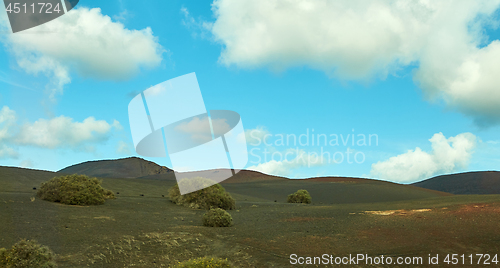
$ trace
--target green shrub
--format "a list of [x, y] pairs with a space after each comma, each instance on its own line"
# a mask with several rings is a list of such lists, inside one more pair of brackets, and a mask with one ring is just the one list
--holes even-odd
[[8, 251], [4, 248], [0, 248], [0, 267], [6, 267], [8, 258], [10, 252]]
[[220, 208], [214, 208], [216, 209], [211, 209], [203, 215], [202, 222], [203, 220], [203, 225], [209, 227], [227, 227], [232, 226], [233, 222], [231, 215], [226, 211]]
[[298, 190], [296, 193], [288, 195], [287, 203], [304, 203], [308, 204], [311, 203], [312, 198], [307, 190]]
[[231, 265], [227, 259], [223, 259], [211, 257], [201, 257], [203, 258], [199, 258], [193, 259], [179, 263], [180, 264], [175, 267], [180, 268], [230, 268], [235, 267]]
[[[202, 209], [221, 208], [227, 210], [235, 209], [235, 200], [225, 190], [220, 184], [215, 184], [210, 180], [202, 178], [194, 178], [192, 179], [183, 179], [169, 190], [169, 197], [172, 202], [178, 205], [181, 205], [197, 209]], [[189, 189], [194, 185], [198, 186], [209, 186], [200, 190], [183, 195], [180, 195], [179, 184]]]
[[75, 174], [58, 177], [55, 177], [48, 181], [43, 183], [37, 193], [38, 197], [44, 200], [71, 205], [96, 205], [103, 204], [106, 199], [111, 199], [115, 198], [114, 194], [109, 190], [103, 189], [101, 186], [101, 182], [96, 178], [91, 178], [85, 175], [80, 175]]
[[54, 261], [55, 254], [47, 247], [37, 244], [36, 241], [22, 240], [17, 243], [9, 250], [3, 249], [5, 248], [0, 249], [0, 267], [11, 268], [50, 268], [57, 267]]

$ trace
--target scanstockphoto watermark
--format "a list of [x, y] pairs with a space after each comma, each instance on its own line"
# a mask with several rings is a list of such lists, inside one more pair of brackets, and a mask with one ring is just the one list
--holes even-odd
[[[255, 164], [272, 161], [293, 163], [293, 161], [308, 167], [318, 165], [335, 163], [336, 164], [346, 163], [349, 164], [361, 164], [365, 162], [366, 158], [364, 148], [378, 146], [379, 142], [379, 138], [377, 134], [372, 134], [356, 133], [354, 129], [349, 133], [344, 134], [330, 133], [315, 133], [314, 129], [307, 129], [303, 134], [273, 134], [267, 133], [263, 135], [261, 131], [257, 130], [250, 131], [249, 136], [249, 145], [254, 146], [250, 151], [251, 158], [250, 163]], [[287, 150], [278, 150], [284, 146]]]
[[[295, 265], [366, 265], [390, 265], [394, 264], [399, 265], [420, 265], [424, 264], [424, 258], [416, 256], [412, 257], [401, 257], [403, 256], [396, 257], [380, 255], [381, 256], [370, 256], [366, 254], [351, 254], [343, 256], [336, 256], [328, 254], [324, 254], [320, 256], [299, 256], [296, 254], [290, 254], [290, 264]], [[438, 257], [431, 257], [429, 254], [429, 264], [437, 264], [433, 259]]]

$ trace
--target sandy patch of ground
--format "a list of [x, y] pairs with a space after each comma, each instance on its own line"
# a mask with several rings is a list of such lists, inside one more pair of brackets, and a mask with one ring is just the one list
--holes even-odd
[[431, 209], [417, 209], [415, 210], [396, 210], [376, 211], [365, 211], [362, 213], [360, 214], [367, 214], [384, 216], [395, 215], [401, 216], [410, 215], [417, 213], [428, 212], [433, 210]]

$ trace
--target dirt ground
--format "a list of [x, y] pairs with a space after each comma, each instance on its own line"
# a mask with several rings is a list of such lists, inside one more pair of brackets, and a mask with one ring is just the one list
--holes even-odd
[[[364, 183], [304, 182], [275, 182], [233, 183], [223, 185], [237, 199], [237, 209], [229, 211], [234, 220], [234, 226], [227, 228], [202, 227], [201, 220], [204, 211], [174, 205], [165, 197], [173, 182], [126, 179], [104, 179], [103, 186], [118, 193], [117, 199], [107, 201], [104, 205], [87, 207], [69, 206], [38, 200], [32, 187], [40, 182], [26, 178], [23, 183], [14, 183], [7, 188], [5, 181], [0, 191], [0, 247], [9, 247], [21, 238], [36, 239], [39, 243], [49, 246], [57, 255], [58, 267], [171, 267], [180, 261], [203, 256], [214, 256], [226, 258], [238, 267], [292, 267], [301, 265], [290, 265], [290, 255], [307, 256], [363, 254], [395, 257], [420, 256], [427, 260], [429, 254], [443, 256], [447, 254], [500, 254], [500, 195], [448, 195], [393, 184], [372, 182]], [[286, 195], [299, 189], [308, 189], [314, 199], [312, 204], [286, 204]], [[357, 264], [349, 267], [444, 267], [443, 259], [438, 265], [375, 265]], [[325, 265], [310, 265], [309, 267], [325, 267]]]

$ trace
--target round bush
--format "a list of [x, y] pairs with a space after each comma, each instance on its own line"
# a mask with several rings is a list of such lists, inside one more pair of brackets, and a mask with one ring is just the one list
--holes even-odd
[[[172, 202], [178, 205], [181, 205], [197, 209], [202, 209], [221, 208], [227, 210], [235, 209], [235, 201], [231, 196], [220, 184], [213, 184], [213, 181], [202, 178], [194, 178], [190, 179], [183, 179], [169, 190], [169, 197]], [[193, 189], [193, 184], [198, 188], [206, 186], [209, 186], [200, 190], [183, 195], [180, 195], [179, 184], [184, 187]]]
[[0, 249], [0, 267], [13, 268], [52, 268], [57, 267], [54, 261], [55, 254], [51, 251], [48, 247], [39, 245], [36, 241], [22, 240], [17, 243], [9, 250], [4, 249]]
[[193, 259], [179, 263], [180, 264], [175, 267], [180, 268], [231, 268], [233, 267], [229, 262], [227, 259], [223, 259], [211, 257], [201, 257], [203, 258], [199, 258]]
[[202, 221], [203, 219], [203, 225], [209, 227], [227, 227], [232, 226], [233, 222], [231, 215], [226, 211], [222, 209], [218, 208], [214, 208], [216, 209], [211, 209], [207, 212], [204, 215]]
[[116, 197], [112, 192], [101, 187], [101, 182], [96, 178], [91, 178], [85, 175], [80, 175], [75, 174], [56, 177], [48, 181], [43, 183], [37, 193], [38, 197], [44, 200], [71, 205], [96, 205], [103, 204], [106, 199], [112, 199]]
[[311, 203], [312, 198], [307, 190], [298, 190], [296, 193], [288, 195], [287, 203], [304, 203], [308, 204]]

